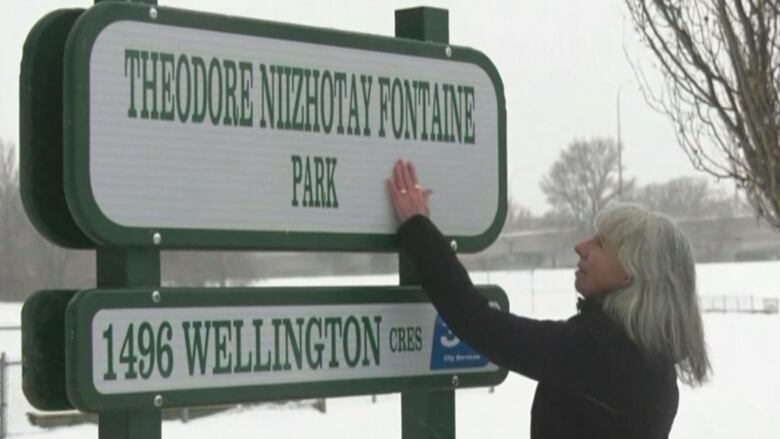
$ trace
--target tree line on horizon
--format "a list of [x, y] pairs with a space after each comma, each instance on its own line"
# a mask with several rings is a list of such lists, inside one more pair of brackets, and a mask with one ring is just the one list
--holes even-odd
[[540, 187], [551, 209], [541, 215], [535, 215], [526, 207], [518, 203], [510, 203], [504, 230], [513, 231], [543, 228], [576, 228], [583, 233], [588, 233], [593, 229], [596, 216], [602, 210], [618, 202], [641, 204], [654, 211], [660, 212], [678, 221], [723, 218], [748, 215], [752, 214], [750, 207], [738, 193], [729, 194], [714, 185], [706, 176], [678, 176], [667, 181], [638, 185], [635, 177], [628, 176], [621, 181], [618, 146], [613, 138], [594, 138], [588, 140], [576, 139], [565, 148], [540, 181]]
[[[19, 173], [15, 145], [0, 141], [0, 300], [22, 300], [33, 292], [42, 289], [90, 288], [95, 285], [95, 251], [65, 249], [48, 242], [31, 224], [23, 208], [19, 187]], [[552, 207], [547, 213], [537, 217], [520, 204], [510, 205], [503, 232], [552, 227], [565, 228], [578, 227], [586, 232], [595, 212], [618, 200], [616, 145], [611, 139], [596, 139], [588, 141], [575, 140], [563, 152], [539, 184]], [[389, 273], [397, 271], [397, 255], [366, 253], [296, 253], [296, 267], [289, 267], [288, 259], [266, 256], [261, 258], [254, 252], [183, 251], [163, 251], [161, 255], [162, 284], [170, 286], [225, 286], [246, 284], [257, 279], [278, 276]], [[713, 187], [705, 177], [682, 177], [666, 182], [637, 187], [633, 178], [629, 178], [623, 183], [624, 200], [640, 202], [677, 218], [708, 218], [734, 215], [733, 201]], [[469, 263], [480, 263], [478, 254], [469, 256]]]

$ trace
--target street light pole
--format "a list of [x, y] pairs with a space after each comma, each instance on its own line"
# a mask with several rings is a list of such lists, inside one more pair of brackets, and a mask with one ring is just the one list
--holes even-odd
[[623, 199], [623, 180], [622, 153], [621, 130], [620, 107], [620, 97], [621, 87], [618, 88], [616, 103], [617, 115], [617, 136], [618, 158], [618, 197], [621, 202]]
[[618, 165], [618, 197], [621, 202], [623, 199], [623, 176], [622, 155], [623, 149], [621, 137], [621, 121], [620, 98], [623, 86], [632, 82], [630, 81], [624, 81], [619, 85], [616, 97], [617, 128]]

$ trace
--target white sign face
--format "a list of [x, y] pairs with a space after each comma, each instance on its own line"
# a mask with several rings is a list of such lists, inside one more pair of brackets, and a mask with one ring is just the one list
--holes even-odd
[[394, 234], [396, 224], [384, 186], [396, 158], [413, 160], [423, 187], [434, 189], [430, 204], [434, 220], [448, 235], [473, 236], [484, 234], [496, 221], [500, 209], [502, 88], [481, 65], [458, 56], [472, 49], [452, 48], [452, 58], [434, 58], [126, 20], [111, 22], [99, 32], [89, 53], [89, 146], [88, 175], [95, 203], [105, 219], [124, 228], [380, 234]]
[[497, 371], [497, 367], [456, 338], [445, 326], [430, 303], [411, 304], [375, 304], [239, 307], [142, 309], [136, 308], [100, 310], [92, 319], [92, 380], [98, 394], [109, 395], [191, 389], [209, 389], [277, 384], [296, 384], [329, 381]]

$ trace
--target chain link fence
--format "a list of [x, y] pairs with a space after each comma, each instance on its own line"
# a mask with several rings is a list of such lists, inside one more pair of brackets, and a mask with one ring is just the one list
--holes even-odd
[[702, 311], [707, 312], [730, 313], [771, 314], [777, 314], [780, 300], [776, 297], [739, 296], [720, 295], [722, 296], [703, 296], [699, 298]]

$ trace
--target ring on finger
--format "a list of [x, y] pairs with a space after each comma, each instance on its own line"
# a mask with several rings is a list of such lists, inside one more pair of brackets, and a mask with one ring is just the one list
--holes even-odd
[[400, 189], [399, 193], [402, 195], [405, 195], [407, 192], [407, 190], [405, 189]]
[[415, 184], [415, 186], [414, 186], [416, 190], [419, 190], [423, 187], [419, 184]]

